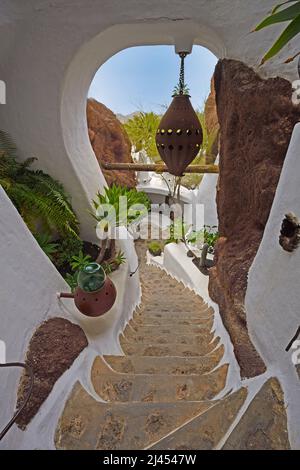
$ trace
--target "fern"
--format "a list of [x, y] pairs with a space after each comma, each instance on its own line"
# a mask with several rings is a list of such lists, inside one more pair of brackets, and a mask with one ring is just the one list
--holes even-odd
[[17, 151], [15, 145], [10, 137], [7, 133], [0, 131], [0, 184], [6, 192], [22, 216], [31, 231], [34, 231], [35, 227], [38, 222], [42, 224], [49, 232], [57, 232], [62, 236], [78, 237], [79, 225], [77, 218], [72, 208], [69, 198], [61, 184], [49, 175], [40, 170], [31, 170], [30, 167], [36, 159], [31, 157], [22, 162], [18, 162], [17, 157]]

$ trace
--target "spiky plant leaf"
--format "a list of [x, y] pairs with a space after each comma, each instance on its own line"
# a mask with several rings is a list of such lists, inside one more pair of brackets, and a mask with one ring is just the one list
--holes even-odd
[[257, 25], [254, 31], [258, 31], [268, 26], [279, 23], [287, 21], [292, 20], [298, 15], [300, 14], [300, 3], [298, 0], [297, 3], [277, 13], [273, 13], [262, 21], [262, 22]]
[[266, 53], [261, 62], [261, 64], [263, 64], [268, 60], [278, 54], [283, 47], [292, 40], [295, 36], [299, 34], [300, 30], [300, 15], [299, 15], [290, 23], [267, 53]]
[[300, 1], [300, 0], [286, 0], [285, 2], [281, 3], [273, 8], [272, 13], [273, 14], [275, 14], [280, 8], [288, 3], [295, 3], [296, 1]]
[[[300, 0], [289, 0], [280, 4], [275, 6], [270, 15], [269, 15], [257, 25], [254, 31], [259, 31], [264, 28], [268, 27], [272, 25], [277, 24], [284, 22], [290, 21], [289, 25], [287, 26], [269, 50], [264, 56], [261, 61], [261, 65], [279, 53], [293, 38], [299, 34], [300, 30]], [[299, 54], [299, 53], [289, 58], [284, 62], [286, 63], [290, 62], [296, 58]], [[293, 5], [289, 6], [282, 10], [281, 9], [283, 6], [288, 4], [293, 2]]]
[[34, 235], [38, 243], [46, 255], [52, 260], [52, 256], [57, 250], [59, 245], [58, 244], [53, 242], [50, 234], [45, 233], [39, 234], [38, 233]]

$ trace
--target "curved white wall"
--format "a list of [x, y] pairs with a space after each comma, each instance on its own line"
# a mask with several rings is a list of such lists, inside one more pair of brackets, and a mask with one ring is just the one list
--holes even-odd
[[300, 200], [299, 196], [300, 176], [300, 161], [299, 157], [300, 139], [300, 124], [297, 124], [294, 130], [270, 214], [259, 249], [249, 272], [248, 285], [245, 304], [247, 313], [247, 322], [253, 342], [270, 370], [281, 379], [284, 389], [290, 428], [290, 438], [295, 447], [300, 448], [300, 434], [299, 430], [300, 416], [300, 381], [291, 358], [292, 350], [288, 353], [284, 351], [300, 324], [300, 248], [293, 253], [285, 252], [279, 244], [279, 237], [282, 221], [286, 213], [293, 212], [300, 218]]
[[[218, 174], [205, 174], [201, 182], [195, 198], [197, 204], [204, 204], [204, 224], [210, 226], [218, 226], [218, 218], [216, 200], [216, 194], [218, 179]], [[218, 162], [216, 160], [216, 165]]]
[[[57, 299], [57, 292], [70, 292], [69, 287], [49, 259], [41, 249], [0, 185], [0, 306], [0, 340], [6, 344], [6, 362], [23, 362], [29, 341], [38, 325], [50, 317], [63, 317], [81, 326], [87, 336], [89, 344], [87, 348], [59, 380], [38, 414], [29, 426], [27, 432], [21, 432], [15, 425], [0, 443], [0, 449], [41, 448], [54, 448], [53, 433], [62, 407], [67, 396], [66, 389], [69, 390], [76, 380], [84, 381], [89, 369], [85, 361], [85, 357], [93, 357], [97, 354], [117, 354], [121, 352], [118, 337], [140, 300], [141, 293], [138, 272], [130, 278], [129, 273], [137, 269], [138, 260], [131, 237], [121, 239], [118, 243], [128, 261], [118, 270], [110, 275], [117, 288], [117, 299], [111, 310], [105, 316], [95, 319], [87, 318], [78, 312], [72, 299]], [[13, 416], [16, 400], [16, 393], [19, 376], [19, 369], [1, 369], [0, 386], [0, 431]], [[60, 391], [57, 398], [55, 390]]]
[[[0, 257], [1, 261], [0, 268], [0, 300], [1, 304], [0, 317], [0, 339], [6, 343], [6, 362], [24, 361], [24, 355], [33, 332], [40, 323], [50, 316], [60, 315], [56, 295], [57, 291], [69, 290], [68, 286], [38, 245], [15, 208], [0, 186]], [[1, 403], [0, 412], [0, 429], [12, 418], [16, 401], [16, 387], [19, 371], [15, 369], [1, 369], [0, 390]]]
[[[98, 67], [112, 55], [124, 48], [144, 44], [181, 44], [193, 42], [205, 46], [218, 56], [239, 59], [255, 67], [281, 27], [275, 27], [256, 34], [248, 34], [253, 27], [273, 6], [274, 0], [235, 1], [215, 0], [213, 9], [210, 0], [193, 0], [166, 2], [158, 0], [126, 0], [122, 2], [109, 0], [98, 2], [91, 0], [62, 1], [44, 0], [29, 0], [25, 2], [2, 0], [0, 8], [0, 79], [5, 81], [7, 88], [7, 104], [0, 106], [1, 128], [11, 133], [24, 156], [33, 155], [40, 157], [37, 165], [61, 181], [72, 196], [73, 204], [79, 215], [83, 237], [93, 239], [94, 231], [87, 209], [96, 191], [105, 184], [104, 179], [95, 159], [88, 139], [85, 115], [85, 101], [91, 80]], [[282, 57], [296, 52], [296, 45], [294, 41], [282, 55], [259, 70], [264, 75], [282, 75], [291, 79], [296, 77], [296, 65], [284, 66]]]

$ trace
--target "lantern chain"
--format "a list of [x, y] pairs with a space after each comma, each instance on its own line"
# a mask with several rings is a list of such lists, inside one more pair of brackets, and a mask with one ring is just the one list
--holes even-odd
[[185, 52], [181, 52], [179, 55], [181, 59], [180, 71], [179, 80], [179, 94], [182, 95], [184, 94], [185, 83], [184, 76], [184, 60], [187, 54]]

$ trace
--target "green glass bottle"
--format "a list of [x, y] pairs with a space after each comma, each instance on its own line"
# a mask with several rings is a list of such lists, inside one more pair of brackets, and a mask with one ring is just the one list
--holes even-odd
[[77, 281], [78, 279], [78, 284], [80, 288], [86, 292], [94, 292], [100, 290], [103, 286], [105, 282], [106, 276], [104, 269], [97, 263], [94, 262], [87, 264], [84, 268], [79, 271]]

